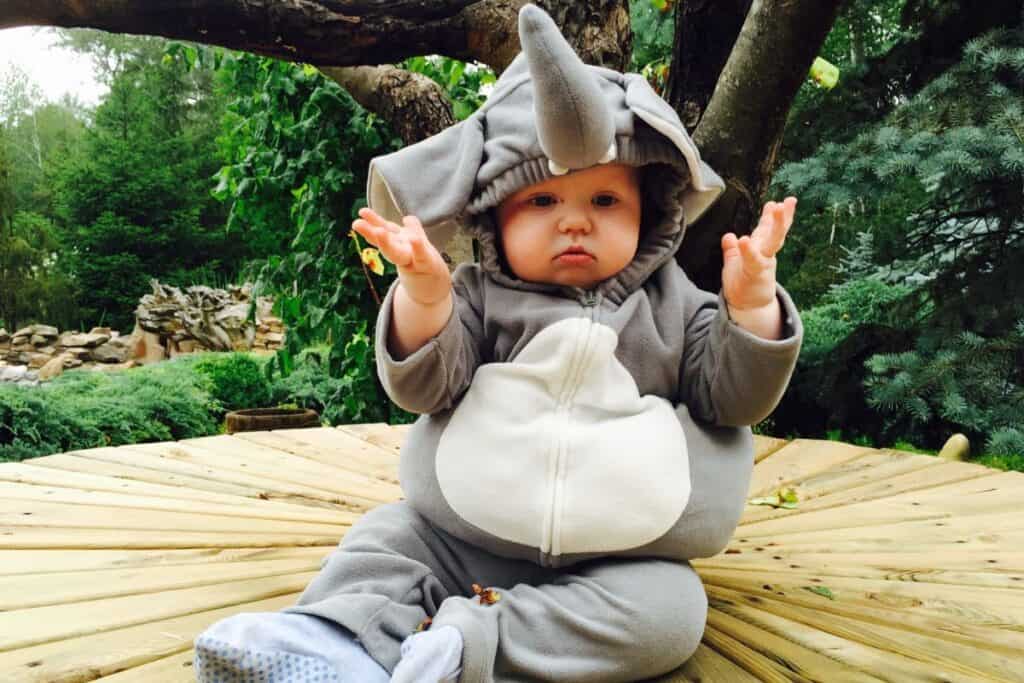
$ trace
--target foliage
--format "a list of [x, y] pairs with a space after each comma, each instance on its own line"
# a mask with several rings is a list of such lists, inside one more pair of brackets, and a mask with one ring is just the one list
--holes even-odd
[[[952, 431], [963, 431], [991, 452], [1008, 456], [1024, 452], [1018, 433], [1010, 430], [1021, 423], [1022, 348], [1019, 336], [1024, 286], [1014, 267], [1024, 239], [1024, 127], [1024, 31], [997, 30], [969, 42], [960, 61], [880, 122], [864, 129], [845, 144], [825, 143], [814, 156], [782, 167], [776, 175], [777, 190], [799, 195], [804, 219], [795, 247], [780, 259], [780, 279], [814, 248], [829, 255], [828, 276], [813, 284], [795, 277], [796, 286], [805, 286], [803, 299], [818, 303], [807, 312], [807, 355], [794, 377], [787, 419], [778, 420], [785, 430], [802, 420], [797, 405], [812, 411], [814, 401], [824, 401], [829, 414], [817, 416], [819, 424], [848, 425], [882, 443], [899, 437], [937, 448]], [[848, 321], [836, 305], [837, 289], [872, 302], [866, 286], [881, 296], [878, 309], [850, 311]], [[846, 333], [848, 339], [830, 351], [831, 342]]]
[[62, 262], [57, 231], [52, 218], [51, 195], [48, 178], [58, 160], [81, 134], [82, 126], [70, 104], [39, 103], [40, 91], [24, 72], [13, 67], [0, 76], [0, 185], [0, 326], [15, 328], [33, 320], [57, 321], [68, 315], [72, 308], [67, 295], [69, 284], [61, 268]]
[[16, 460], [70, 450], [189, 438], [217, 433], [217, 422], [214, 417], [220, 406], [209, 394], [188, 363], [170, 361], [151, 366], [113, 373], [80, 371], [69, 372], [39, 387], [23, 387], [0, 382], [0, 461]]
[[[357, 209], [365, 205], [366, 172], [371, 158], [402, 146], [380, 121], [357, 105], [348, 94], [314, 68], [246, 55], [225, 58], [222, 68], [236, 99], [231, 103], [220, 144], [232, 163], [221, 170], [216, 195], [231, 205], [228, 229], [233, 233], [278, 231], [283, 241], [275, 255], [271, 255], [259, 271], [257, 292], [274, 294], [279, 313], [289, 331], [286, 345], [268, 371], [287, 376], [294, 370], [298, 351], [314, 343], [326, 343], [330, 350], [324, 355], [322, 370], [331, 380], [317, 385], [316, 392], [326, 419], [347, 421], [386, 420], [394, 409], [376, 379], [368, 331], [376, 315], [380, 293], [395, 277], [390, 263], [383, 279], [375, 282], [360, 261], [360, 242], [348, 232]], [[459, 88], [469, 76], [464, 69], [457, 80], [452, 69], [447, 78]]]
[[674, 35], [674, 14], [671, 10], [673, 3], [666, 3], [662, 0], [661, 7], [651, 0], [630, 0], [630, 21], [633, 38], [633, 47], [628, 70], [639, 73], [644, 73], [657, 84], [659, 78], [663, 87], [672, 56]]
[[392, 405], [389, 409], [372, 399], [375, 395], [375, 378], [369, 374], [373, 369], [371, 362], [372, 349], [366, 337], [354, 337], [350, 343], [359, 346], [346, 351], [350, 368], [339, 376], [329, 374], [324, 361], [332, 350], [328, 345], [316, 345], [305, 350], [298, 355], [294, 371], [288, 375], [275, 378], [271, 391], [271, 403], [279, 405], [288, 404], [316, 410], [327, 425], [334, 425], [381, 421], [397, 424], [412, 422], [414, 416]]
[[485, 65], [477, 63], [468, 63], [442, 56], [410, 57], [400, 64], [401, 68], [425, 75], [442, 86], [451, 104], [455, 118], [460, 121], [466, 119], [483, 104], [491, 88], [496, 81], [496, 76], [493, 71]]
[[1024, 433], [1016, 426], [1024, 424], [1024, 387], [1020, 383], [1018, 358], [1024, 357], [1024, 317], [1015, 330], [1006, 336], [986, 338], [966, 330], [934, 347], [935, 339], [924, 335], [917, 338], [915, 350], [874, 355], [866, 363], [869, 373], [865, 380], [870, 405], [886, 416], [885, 431], [921, 443], [940, 444], [952, 432], [964, 432], [973, 443], [984, 442], [987, 454], [1004, 456], [1024, 455]]
[[254, 407], [264, 407], [270, 405], [270, 385], [265, 376], [263, 365], [246, 353], [230, 353], [228, 354], [205, 354], [195, 363], [194, 368], [197, 373], [209, 380], [208, 389], [211, 395], [221, 406], [223, 412]]
[[210, 177], [219, 164], [214, 143], [218, 104], [209, 80], [201, 81], [189, 75], [182, 60], [164, 54], [163, 43], [147, 42], [144, 50], [124, 58], [111, 78], [109, 95], [96, 111], [94, 124], [88, 128], [84, 140], [63, 163], [56, 174], [56, 208], [62, 227], [69, 272], [75, 283], [83, 327], [102, 318], [113, 327], [132, 328], [132, 313], [140, 296], [148, 292], [151, 277], [182, 287], [192, 283], [195, 269], [232, 270], [245, 254], [245, 245], [231, 241], [222, 233], [223, 211], [209, 195]]

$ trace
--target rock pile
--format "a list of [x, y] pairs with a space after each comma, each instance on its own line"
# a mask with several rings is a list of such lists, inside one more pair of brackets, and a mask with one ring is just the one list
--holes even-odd
[[184, 290], [152, 280], [153, 293], [142, 297], [135, 313], [138, 326], [145, 332], [157, 335], [161, 345], [166, 348], [169, 356], [201, 350], [227, 351], [236, 350], [263, 350], [280, 348], [284, 339], [283, 322], [271, 315], [272, 301], [269, 297], [261, 297], [256, 301], [255, 326], [247, 320], [252, 300], [252, 285], [230, 286], [226, 290], [194, 285]]
[[60, 333], [56, 327], [40, 324], [29, 325], [12, 333], [0, 328], [0, 381], [31, 385], [56, 377], [65, 369], [82, 367], [94, 369], [122, 369], [194, 352], [238, 350], [272, 352], [283, 345], [284, 329], [281, 320], [271, 315], [272, 300], [261, 296], [257, 302], [254, 324], [247, 319], [252, 299], [252, 285], [219, 290], [200, 286], [189, 287], [184, 291], [153, 280], [153, 294], [143, 296], [136, 311], [136, 325], [131, 335], [125, 336], [107, 327], [97, 327], [86, 333], [71, 331]]
[[88, 333], [69, 331], [61, 333], [53, 326], [37, 324], [22, 328], [11, 334], [0, 328], [0, 381], [10, 381], [22, 384], [36, 384], [40, 380], [49, 379], [58, 375], [65, 369], [100, 364], [110, 369], [132, 367], [133, 341], [108, 328], [94, 328]]

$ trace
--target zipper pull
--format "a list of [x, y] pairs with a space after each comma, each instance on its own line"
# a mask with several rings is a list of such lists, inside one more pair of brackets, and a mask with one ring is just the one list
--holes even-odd
[[583, 296], [581, 302], [584, 307], [591, 307], [596, 305], [598, 297], [597, 293], [593, 291], [588, 290], [583, 292]]

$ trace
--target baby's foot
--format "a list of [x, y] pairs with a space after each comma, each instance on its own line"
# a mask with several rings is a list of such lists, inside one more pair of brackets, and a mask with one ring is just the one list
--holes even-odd
[[460, 631], [453, 626], [442, 626], [417, 633], [405, 639], [400, 647], [402, 657], [392, 675], [391, 683], [456, 683], [461, 672], [460, 666], [462, 657], [463, 643]]
[[196, 678], [200, 683], [257, 680], [269, 683], [291, 683], [297, 680], [316, 681], [322, 683], [383, 683], [388, 680], [388, 674], [366, 651], [348, 630], [332, 622], [308, 615], [276, 612], [239, 614], [217, 622], [196, 638], [194, 663]]

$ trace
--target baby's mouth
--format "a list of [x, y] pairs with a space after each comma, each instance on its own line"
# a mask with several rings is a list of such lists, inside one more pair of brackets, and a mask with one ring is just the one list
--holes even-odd
[[555, 257], [558, 260], [562, 260], [572, 262], [584, 262], [592, 259], [595, 257], [581, 246], [571, 246]]
[[596, 260], [592, 254], [582, 247], [570, 247], [554, 258], [556, 263], [569, 266], [585, 266]]

